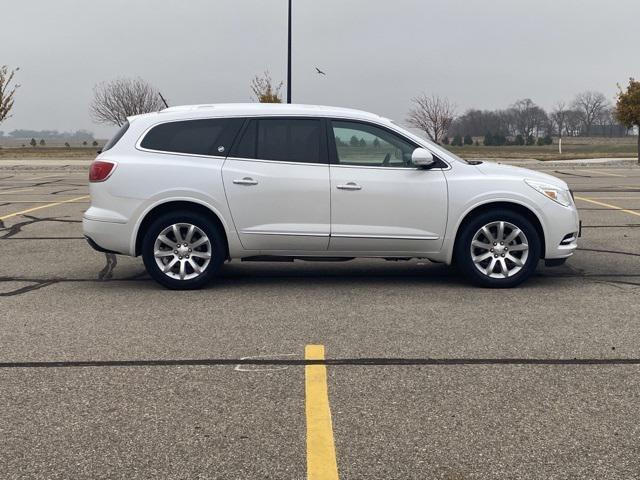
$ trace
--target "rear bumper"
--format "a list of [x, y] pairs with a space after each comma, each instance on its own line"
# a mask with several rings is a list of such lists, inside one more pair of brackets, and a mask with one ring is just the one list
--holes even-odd
[[88, 244], [95, 250], [99, 252], [104, 253], [118, 254], [119, 252], [112, 251], [104, 248], [97, 244], [93, 239], [88, 236], [85, 235], [85, 238]]
[[131, 255], [130, 250], [131, 229], [127, 223], [120, 223], [90, 219], [85, 216], [82, 221], [83, 225], [83, 232], [89, 244], [96, 250], [101, 252]]

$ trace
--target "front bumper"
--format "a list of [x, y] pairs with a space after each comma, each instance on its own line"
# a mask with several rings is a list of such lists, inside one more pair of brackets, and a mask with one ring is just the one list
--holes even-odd
[[570, 208], [555, 206], [552, 208], [545, 209], [545, 252], [544, 256], [545, 260], [561, 259], [569, 257], [574, 253], [577, 248], [577, 240], [581, 235], [581, 225], [576, 207]]

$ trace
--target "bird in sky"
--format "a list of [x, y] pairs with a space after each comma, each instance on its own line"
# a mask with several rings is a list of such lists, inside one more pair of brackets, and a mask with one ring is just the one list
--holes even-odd
[[327, 74], [321, 70], [317, 67], [315, 67], [316, 70], [318, 74], [325, 75]]

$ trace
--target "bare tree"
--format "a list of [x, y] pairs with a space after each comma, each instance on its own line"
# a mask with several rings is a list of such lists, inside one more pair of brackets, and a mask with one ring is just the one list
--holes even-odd
[[510, 109], [512, 113], [516, 129], [526, 140], [533, 136], [534, 131], [538, 134], [545, 129], [548, 124], [548, 118], [545, 111], [534, 103], [531, 99], [527, 98], [515, 102]]
[[562, 137], [563, 133], [567, 120], [568, 110], [565, 102], [559, 100], [556, 104], [550, 114], [550, 118], [552, 122], [559, 137]]
[[449, 135], [454, 134], [477, 136], [488, 135], [486, 133], [508, 135], [510, 132], [511, 124], [509, 115], [503, 110], [496, 110], [492, 111], [484, 110], [471, 109], [455, 119], [448, 133]]
[[90, 106], [90, 112], [94, 122], [122, 126], [126, 121], [126, 117], [156, 111], [164, 107], [158, 90], [150, 84], [140, 78], [122, 78], [107, 82], [100, 83], [94, 87], [94, 98]]
[[15, 72], [19, 71], [19, 67], [11, 71], [8, 66], [2, 65], [0, 68], [0, 123], [12, 115], [10, 113], [14, 104], [14, 95], [19, 85], [14, 83], [13, 86], [11, 84], [14, 78]]
[[455, 117], [455, 105], [451, 103], [448, 99], [434, 95], [428, 97], [425, 93], [420, 96], [412, 99], [413, 105], [408, 114], [407, 122], [411, 125], [423, 131], [433, 141], [437, 143], [445, 136], [451, 125]]
[[608, 106], [610, 107], [603, 108], [598, 115], [594, 120], [594, 126], [597, 127], [596, 131], [591, 133], [602, 136], [612, 136], [613, 131], [616, 124], [615, 115], [615, 108]]
[[591, 128], [595, 121], [605, 108], [609, 107], [609, 103], [604, 95], [600, 92], [586, 91], [577, 95], [572, 103], [572, 108], [579, 112], [581, 122], [583, 126], [583, 131], [588, 137], [591, 132]]
[[282, 99], [280, 95], [280, 91], [284, 82], [282, 81], [276, 86], [274, 86], [273, 81], [268, 71], [265, 71], [262, 76], [257, 75], [251, 80], [250, 87], [252, 92], [259, 103], [282, 103]]
[[567, 136], [577, 136], [580, 134], [581, 122], [581, 115], [579, 111], [573, 109], [569, 109], [566, 113], [565, 122], [565, 132]]

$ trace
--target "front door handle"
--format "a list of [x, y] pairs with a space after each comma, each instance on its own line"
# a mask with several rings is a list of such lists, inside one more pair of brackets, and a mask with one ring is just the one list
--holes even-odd
[[347, 182], [349, 183], [338, 185], [337, 184], [337, 189], [346, 190], [360, 190], [363, 188], [362, 187], [354, 182]]
[[235, 179], [233, 180], [233, 184], [242, 185], [246, 185], [250, 186], [259, 184], [257, 183], [259, 182], [255, 180], [250, 177], [245, 177], [241, 179]]

